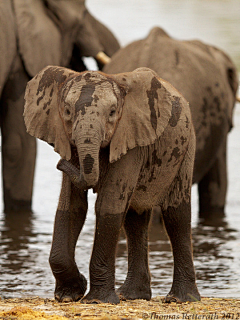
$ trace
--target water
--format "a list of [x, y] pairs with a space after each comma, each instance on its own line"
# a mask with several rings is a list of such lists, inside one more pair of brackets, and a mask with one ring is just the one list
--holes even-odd
[[[33, 203], [34, 214], [12, 215], [5, 216], [2, 212], [3, 205], [0, 201], [0, 228], [1, 232], [0, 257], [1, 261], [0, 280], [0, 296], [5, 297], [17, 297], [30, 296], [53, 297], [54, 287], [54, 280], [48, 262], [48, 256], [50, 250], [54, 217], [60, 189], [61, 175], [55, 167], [60, 157], [45, 143], [38, 141], [38, 151]], [[114, 32], [122, 45], [146, 36], [151, 28], [157, 25], [166, 29], [170, 35], [180, 39], [200, 39], [224, 49], [233, 58], [240, 71], [240, 0], [207, 0], [173, 0], [169, 1], [161, 0], [124, 0], [120, 2], [115, 0], [107, 1], [90, 0], [86, 2], [91, 12]], [[234, 119], [235, 127], [229, 135], [228, 154], [229, 186], [225, 219], [204, 225], [198, 220], [197, 194], [195, 185], [193, 188], [192, 217], [194, 257], [198, 287], [202, 296], [225, 297], [240, 298], [240, 151], [240, 103], [235, 110]], [[173, 265], [170, 246], [164, 231], [158, 226], [153, 226], [151, 231], [149, 260], [152, 277], [152, 290], [154, 296], [167, 294], [171, 286]], [[80, 270], [88, 279], [88, 266], [91, 254], [95, 221], [94, 212], [94, 206], [95, 196], [89, 191], [89, 210], [86, 223], [80, 236], [76, 250], [76, 260]], [[116, 265], [116, 285], [119, 286], [124, 281], [127, 269], [125, 239], [121, 235]]]

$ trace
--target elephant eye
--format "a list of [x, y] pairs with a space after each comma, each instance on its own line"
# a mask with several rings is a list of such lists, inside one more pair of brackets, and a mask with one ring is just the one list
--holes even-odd
[[66, 115], [70, 115], [71, 113], [69, 109], [67, 107], [65, 110]]
[[113, 117], [116, 113], [116, 105], [114, 104], [111, 106], [111, 110], [109, 114], [109, 117]]
[[112, 117], [116, 112], [116, 110], [114, 109], [110, 111], [109, 116]]

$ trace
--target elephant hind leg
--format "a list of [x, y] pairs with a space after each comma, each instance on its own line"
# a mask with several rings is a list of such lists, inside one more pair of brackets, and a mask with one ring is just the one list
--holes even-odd
[[224, 211], [226, 198], [227, 188], [227, 179], [226, 156], [226, 144], [227, 146], [226, 139], [219, 150], [216, 160], [213, 165], [198, 184], [199, 202], [199, 217], [206, 220], [219, 218], [221, 219], [225, 216]]
[[192, 239], [191, 234], [191, 192], [192, 170], [191, 161], [193, 158], [194, 149], [189, 149], [178, 173], [174, 180], [168, 195], [168, 202], [162, 206], [162, 211], [163, 219], [167, 233], [171, 243], [173, 255], [174, 263], [173, 281], [171, 289], [165, 299], [165, 302], [176, 302], [197, 301], [201, 299], [196, 284], [196, 279], [193, 261]]
[[144, 299], [149, 300], [151, 299], [150, 276], [149, 268], [148, 263], [148, 228], [152, 210], [145, 211], [141, 215], [131, 208], [128, 211], [126, 216], [124, 225], [125, 231], [127, 237], [128, 251], [128, 272], [127, 277], [124, 283], [117, 291], [121, 299]]
[[165, 298], [165, 302], [175, 302], [196, 301], [201, 299], [195, 282], [195, 273], [192, 254], [191, 233], [191, 203], [184, 200], [178, 207], [170, 206], [165, 210], [163, 210], [163, 219], [172, 247], [174, 262], [174, 271], [172, 287], [169, 293]]

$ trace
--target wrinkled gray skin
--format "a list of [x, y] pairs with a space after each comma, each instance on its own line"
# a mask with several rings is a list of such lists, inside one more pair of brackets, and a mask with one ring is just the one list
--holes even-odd
[[27, 134], [23, 119], [24, 93], [27, 82], [44, 67], [50, 64], [55, 65], [71, 66], [75, 70], [82, 71], [86, 69], [82, 60], [83, 55], [95, 57], [99, 51], [103, 51], [110, 56], [119, 48], [119, 44], [110, 31], [93, 17], [87, 10], [82, 0], [68, 0], [64, 1], [52, 0], [41, 1], [29, 0], [0, 0], [0, 7], [0, 114], [0, 121], [2, 140], [2, 167], [4, 202], [4, 211], [31, 211], [31, 204], [36, 152], [36, 140]]
[[[97, 72], [76, 73], [68, 69], [57, 67], [48, 67], [43, 70], [30, 81], [26, 89], [24, 117], [27, 129], [30, 134], [53, 145], [62, 158], [58, 164], [58, 169], [63, 171], [62, 189], [56, 214], [52, 247], [49, 261], [56, 280], [55, 297], [58, 301], [76, 301], [83, 297], [83, 302], [90, 303], [102, 302], [119, 303], [119, 297], [123, 299], [151, 299], [150, 276], [148, 261], [148, 228], [153, 206], [159, 205], [162, 210], [164, 222], [172, 245], [174, 260], [174, 271], [172, 287], [165, 301], [190, 301], [201, 300], [196, 286], [191, 243], [191, 185], [195, 151], [195, 135], [188, 104], [178, 91], [167, 82], [161, 79], [150, 69], [141, 68], [129, 73], [110, 75]], [[78, 270], [74, 257], [76, 243], [84, 223], [88, 207], [86, 191], [91, 188], [97, 193], [96, 210], [96, 231], [90, 266], [90, 291], [85, 297], [86, 279]], [[120, 230], [123, 225], [126, 233], [128, 248], [128, 274], [124, 283], [115, 293], [115, 257]]]
[[154, 27], [145, 39], [136, 41], [121, 49], [114, 55], [110, 63], [104, 67], [103, 71], [107, 73], [129, 72], [139, 67], [148, 67], [155, 71], [162, 78], [170, 82], [174, 87], [180, 91], [190, 104], [196, 135], [196, 154], [193, 178], [193, 183], [198, 183], [199, 203], [199, 216], [203, 218], [218, 217], [224, 216], [224, 209], [226, 200], [227, 182], [226, 153], [227, 139], [227, 135], [232, 126], [232, 117], [233, 109], [236, 99], [236, 94], [238, 83], [237, 70], [230, 58], [222, 51], [212, 46], [203, 43], [199, 41], [181, 41], [171, 38], [162, 28]]

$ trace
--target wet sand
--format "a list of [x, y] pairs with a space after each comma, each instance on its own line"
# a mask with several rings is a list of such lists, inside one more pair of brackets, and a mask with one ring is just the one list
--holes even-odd
[[4, 299], [0, 300], [0, 319], [9, 320], [13, 320], [18, 319], [22, 320], [31, 319], [50, 319], [54, 320], [73, 319], [118, 319], [161, 319], [168, 320], [173, 319], [200, 320], [209, 320], [232, 319], [236, 320], [240, 318], [240, 299], [235, 299], [203, 298], [201, 302], [186, 303], [178, 304], [175, 303], [167, 304], [162, 303], [161, 297], [156, 297], [148, 302], [143, 300], [127, 301], [122, 301], [119, 305], [103, 304], [94, 305], [86, 304], [81, 304], [80, 302], [70, 303], [59, 303], [52, 300], [35, 297], [27, 299]]

